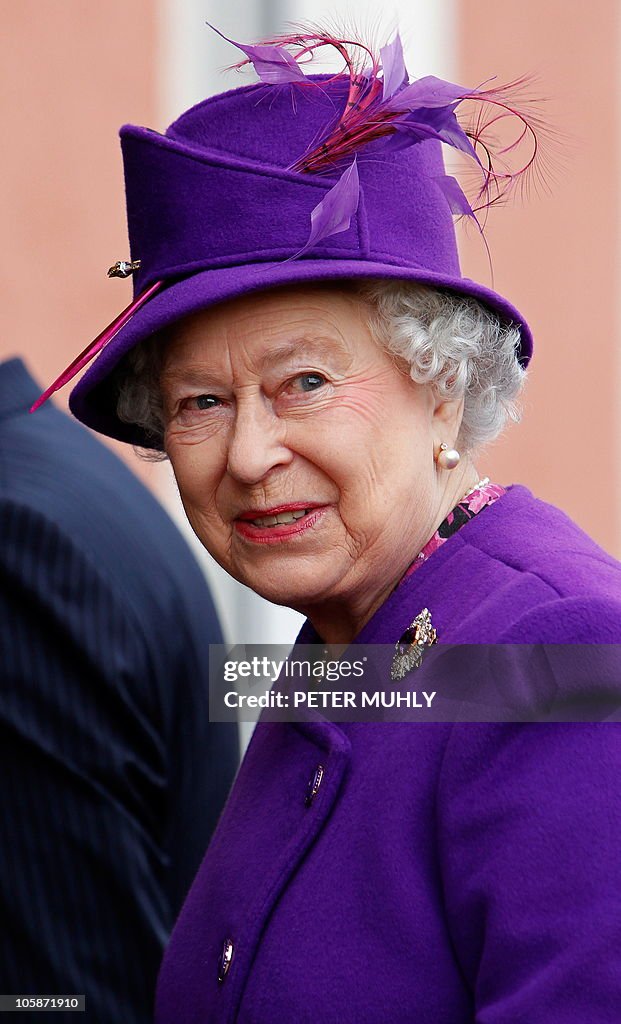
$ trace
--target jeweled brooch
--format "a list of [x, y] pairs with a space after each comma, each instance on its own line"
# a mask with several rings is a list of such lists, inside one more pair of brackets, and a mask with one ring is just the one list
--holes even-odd
[[420, 666], [425, 648], [430, 647], [437, 642], [437, 630], [432, 626], [431, 615], [428, 608], [424, 608], [415, 618], [396, 643], [395, 650], [391, 666], [391, 680], [396, 681], [401, 680], [411, 671]]
[[124, 260], [118, 261], [109, 268], [106, 275], [111, 278], [117, 277], [120, 278], [127, 278], [140, 269], [141, 262], [139, 259], [134, 261]]

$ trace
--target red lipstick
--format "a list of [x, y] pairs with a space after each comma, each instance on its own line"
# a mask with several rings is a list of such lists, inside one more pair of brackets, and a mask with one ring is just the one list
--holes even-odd
[[[317, 524], [322, 518], [328, 507], [314, 502], [291, 502], [265, 509], [253, 509], [244, 511], [234, 521], [234, 527], [237, 534], [245, 539], [256, 543], [265, 544], [281, 543], [291, 538], [299, 536]], [[289, 522], [270, 525], [258, 523], [253, 520], [275, 517], [281, 513], [305, 512], [305, 514]]]
[[242, 512], [237, 518], [240, 520], [251, 520], [268, 516], [275, 516], [281, 513], [292, 512], [320, 507], [318, 502], [295, 502], [280, 505], [265, 509], [252, 509]]

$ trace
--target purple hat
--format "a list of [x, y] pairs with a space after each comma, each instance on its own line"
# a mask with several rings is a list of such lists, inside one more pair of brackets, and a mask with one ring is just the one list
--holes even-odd
[[470, 136], [458, 123], [453, 110], [463, 98], [482, 95], [431, 77], [409, 85], [397, 39], [370, 68], [333, 76], [305, 76], [286, 48], [269, 45], [244, 48], [263, 81], [206, 99], [179, 117], [164, 134], [128, 124], [121, 129], [131, 261], [116, 266], [119, 277], [133, 271], [134, 301], [46, 392], [67, 380], [99, 349], [103, 349], [73, 390], [69, 406], [78, 419], [103, 434], [146, 447], [151, 443], [142, 430], [117, 419], [113, 370], [125, 354], [138, 343], [186, 315], [236, 297], [282, 285], [348, 278], [396, 278], [420, 282], [474, 297], [520, 330], [519, 361], [526, 366], [532, 351], [531, 332], [518, 311], [498, 293], [461, 275], [452, 214], [475, 214], [454, 179], [446, 175], [442, 157], [442, 142], [468, 152], [478, 161]]

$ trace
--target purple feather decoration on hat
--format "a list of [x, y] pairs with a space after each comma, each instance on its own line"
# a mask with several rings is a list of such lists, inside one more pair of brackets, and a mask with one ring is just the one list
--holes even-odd
[[401, 40], [397, 32], [393, 41], [380, 49], [380, 60], [383, 71], [382, 96], [383, 101], [390, 100], [409, 78], [405, 65]]
[[318, 242], [327, 237], [337, 234], [348, 229], [350, 225], [351, 219], [357, 210], [359, 201], [359, 178], [355, 156], [352, 164], [346, 168], [335, 185], [329, 190], [321, 201], [311, 212], [311, 229], [309, 237], [304, 247], [291, 259], [299, 257]]
[[[470, 157], [479, 173], [473, 203], [467, 199], [456, 179], [448, 176], [443, 189], [454, 213], [471, 218], [483, 232], [476, 213], [504, 200], [519, 183], [542, 174], [539, 136], [548, 133], [547, 127], [535, 111], [513, 106], [512, 97], [527, 83], [525, 78], [503, 87], [470, 89], [430, 76], [410, 83], [398, 32], [392, 41], [380, 49], [379, 58], [360, 40], [341, 39], [320, 31], [302, 28], [296, 33], [271, 39], [256, 47], [233, 42], [247, 56], [234, 67], [252, 63], [262, 81], [289, 82], [315, 88], [317, 83], [295, 75], [284, 54], [294, 63], [309, 63], [316, 51], [325, 46], [335, 48], [344, 61], [349, 81], [348, 99], [338, 117], [289, 169], [304, 173], [334, 173], [340, 162], [354, 157], [372, 142], [385, 151], [402, 149], [433, 138]], [[322, 237], [327, 237], [330, 220], [323, 208], [311, 214], [311, 233], [302, 253]], [[459, 121], [455, 112], [462, 103], [476, 103], [480, 108], [474, 122]], [[507, 120], [517, 125], [517, 136], [505, 145], [498, 140], [496, 129]], [[524, 146], [529, 147], [521, 165], [514, 169], [507, 164], [507, 157], [518, 163]], [[278, 71], [266, 71], [265, 62], [268, 50]], [[347, 178], [350, 205], [354, 178]], [[324, 224], [321, 236], [315, 234], [317, 222]], [[342, 79], [342, 72], [329, 80]]]
[[453, 176], [445, 175], [438, 175], [433, 179], [440, 189], [445, 197], [448, 203], [452, 213], [459, 215], [473, 216], [473, 211], [467, 199], [457, 181]]
[[242, 50], [253, 64], [260, 79], [267, 84], [279, 84], [304, 80], [304, 74], [294, 58], [283, 47], [270, 44], [262, 45], [248, 45], [235, 42], [227, 37], [214, 26], [206, 22], [221, 38]]

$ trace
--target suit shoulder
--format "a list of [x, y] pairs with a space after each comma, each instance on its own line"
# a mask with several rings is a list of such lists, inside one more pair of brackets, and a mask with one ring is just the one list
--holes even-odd
[[199, 565], [182, 534], [155, 497], [119, 459], [84, 428], [57, 409], [43, 410], [41, 419], [33, 425], [34, 418], [16, 417], [4, 424], [0, 449], [0, 503], [5, 533], [9, 529], [11, 543], [4, 545], [3, 560], [23, 582], [28, 571], [34, 581], [55, 564], [57, 573], [71, 565], [106, 589], [112, 599], [129, 609], [151, 634], [184, 617], [187, 629], [208, 633], [211, 642], [219, 642], [220, 632], [210, 592]]

